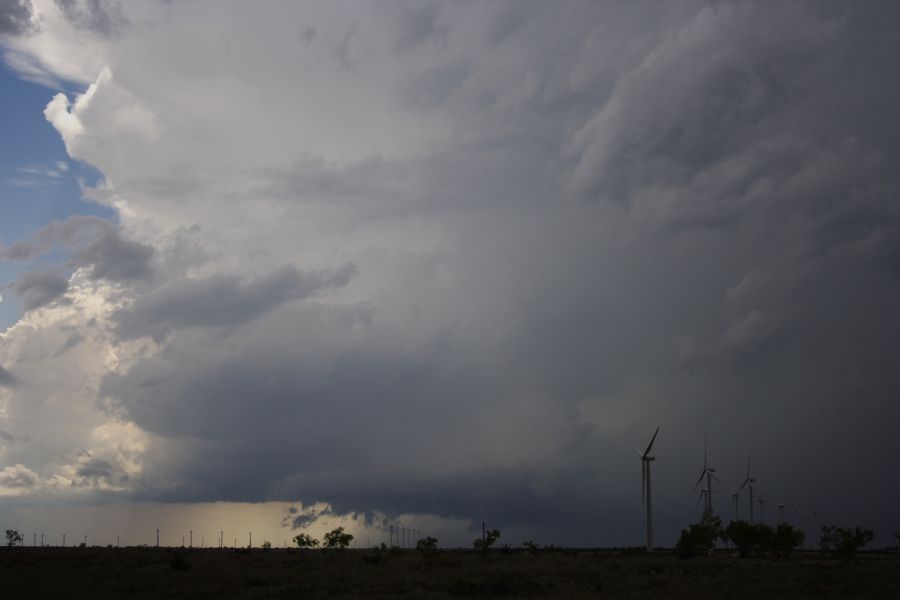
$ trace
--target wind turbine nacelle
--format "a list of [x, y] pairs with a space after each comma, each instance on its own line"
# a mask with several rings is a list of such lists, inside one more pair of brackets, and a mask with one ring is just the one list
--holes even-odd
[[642, 457], [642, 459], [648, 462], [656, 460], [655, 459], [655, 457], [651, 456], [644, 456], [646, 457]]

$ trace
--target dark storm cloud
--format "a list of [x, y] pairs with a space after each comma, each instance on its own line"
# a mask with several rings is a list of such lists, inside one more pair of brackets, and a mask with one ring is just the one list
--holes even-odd
[[413, 49], [426, 43], [446, 41], [446, 36], [448, 32], [448, 27], [440, 23], [441, 3], [431, 1], [429, 2], [420, 2], [401, 6], [398, 19], [399, 31], [397, 41], [397, 49], [401, 52]]
[[[637, 447], [660, 425], [653, 479], [660, 535], [670, 543], [696, 512], [691, 489], [703, 460], [704, 434], [709, 434], [710, 459], [727, 486], [739, 486], [751, 444], [762, 494], [815, 508], [833, 522], [891, 525], [900, 490], [889, 481], [875, 498], [857, 493], [899, 465], [897, 348], [900, 298], [900, 170], [897, 5], [686, 3], [509, 4], [471, 19], [485, 28], [458, 39], [450, 5], [418, 4], [400, 21], [402, 58], [427, 51], [427, 61], [410, 60], [390, 97], [402, 107], [445, 118], [452, 132], [413, 158], [382, 156], [334, 162], [305, 155], [289, 167], [257, 168], [248, 195], [344, 220], [335, 248], [356, 235], [372, 243], [357, 253], [359, 269], [304, 273], [289, 265], [255, 277], [232, 273], [154, 281], [114, 317], [121, 339], [154, 336], [160, 351], [135, 356], [101, 382], [102, 406], [153, 434], [135, 496], [168, 500], [293, 500], [330, 503], [332, 512], [424, 513], [538, 528], [541, 540], [634, 543], [641, 524]], [[29, 259], [60, 242], [101, 277], [125, 277], [85, 250], [117, 229], [91, 222], [69, 229], [94, 232], [75, 245], [63, 224], [5, 251], [9, 258]], [[331, 31], [348, 32], [339, 60], [347, 67], [371, 32], [350, 18]], [[347, 285], [348, 305], [298, 301]], [[141, 273], [152, 253], [136, 251], [123, 273]], [[160, 197], [177, 188], [187, 202], [197, 189], [159, 186]], [[316, 515], [298, 512], [290, 522], [303, 527]], [[100, 256], [128, 255], [113, 242]]]
[[58, 271], [45, 271], [43, 272], [33, 272], [25, 273], [9, 286], [22, 301], [26, 312], [42, 307], [62, 297], [68, 289], [68, 275]]
[[235, 327], [252, 320], [284, 303], [305, 298], [346, 285], [357, 272], [355, 265], [349, 264], [335, 271], [303, 273], [289, 264], [255, 279], [223, 275], [217, 275], [202, 279], [186, 279], [173, 282], [137, 299], [132, 306], [117, 313], [118, 331], [123, 338], [146, 336], [161, 338], [170, 330], [191, 327]]
[[32, 14], [32, 6], [30, 0], [0, 0], [0, 34], [4, 34], [21, 35], [26, 33], [31, 29], [30, 21]]
[[71, 252], [68, 265], [74, 267], [90, 267], [89, 278], [102, 279], [113, 281], [149, 280], [153, 275], [151, 264], [155, 251], [150, 247], [122, 237], [121, 232], [113, 223], [96, 217], [74, 216], [64, 222], [54, 221], [39, 230], [30, 240], [18, 242], [7, 248], [0, 248], [0, 259], [23, 261], [31, 261], [46, 254], [59, 245]]
[[127, 21], [117, 0], [55, 0], [56, 4], [60, 8], [67, 19], [77, 28], [86, 29], [98, 34], [109, 36], [118, 33], [123, 26], [127, 25]]

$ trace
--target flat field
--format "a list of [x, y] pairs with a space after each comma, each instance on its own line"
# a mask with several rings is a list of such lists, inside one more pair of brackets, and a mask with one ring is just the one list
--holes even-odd
[[805, 552], [785, 559], [742, 559], [724, 554], [692, 559], [679, 559], [669, 553], [646, 555], [601, 551], [560, 551], [529, 554], [523, 552], [493, 553], [486, 558], [470, 551], [444, 551], [426, 557], [413, 552], [258, 550], [198, 550], [138, 548], [117, 549], [97, 548], [0, 548], [0, 598], [25, 598], [363, 598], [637, 598], [746, 599], [795, 598], [900, 598], [900, 556], [893, 554], [863, 554], [851, 561], [840, 561]]

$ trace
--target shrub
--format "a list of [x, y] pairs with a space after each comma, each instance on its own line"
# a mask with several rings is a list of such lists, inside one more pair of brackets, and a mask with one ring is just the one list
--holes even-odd
[[725, 530], [725, 537], [734, 544], [742, 558], [746, 558], [754, 554], [760, 553], [764, 550], [769, 538], [773, 535], [770, 528], [763, 524], [752, 525], [745, 521], [741, 520], [739, 521], [732, 521]]
[[11, 548], [12, 547], [22, 542], [23, 538], [21, 534], [17, 530], [13, 530], [7, 529], [5, 533], [7, 541], [7, 547]]
[[298, 548], [304, 549], [305, 548], [314, 548], [319, 546], [319, 541], [311, 536], [305, 533], [301, 533], [293, 538], [293, 541], [297, 544]]
[[267, 540], [263, 542], [261, 546], [263, 550], [269, 550], [273, 547], [270, 541]]
[[820, 542], [822, 550], [829, 553], [834, 557], [848, 559], [853, 557], [860, 548], [871, 542], [874, 537], [874, 532], [869, 529], [865, 529], [858, 527], [852, 529], [833, 526], [822, 526], [822, 534]]
[[344, 532], [344, 527], [339, 527], [325, 534], [324, 539], [324, 546], [330, 549], [334, 549], [336, 548], [342, 550], [350, 544], [354, 537], [353, 535]]
[[437, 551], [437, 546], [438, 542], [437, 538], [431, 537], [430, 536], [418, 540], [416, 545], [416, 549], [420, 552], [427, 554], [428, 553], [432, 553]]
[[780, 523], [772, 533], [769, 547], [770, 551], [777, 555], [786, 556], [792, 553], [794, 549], [802, 545], [805, 537], [804, 532], [786, 523]]
[[476, 550], [480, 550], [486, 552], [500, 537], [500, 531], [496, 529], [492, 529], [485, 532], [485, 537], [474, 540], [473, 546]]
[[536, 543], [531, 540], [524, 541], [523, 545], [529, 553], [535, 554], [539, 551], [539, 547]]
[[675, 549], [678, 556], [682, 558], [687, 558], [711, 553], [717, 539], [723, 536], [721, 519], [711, 513], [705, 513], [701, 523], [690, 525], [688, 529], [682, 530], [681, 535]]

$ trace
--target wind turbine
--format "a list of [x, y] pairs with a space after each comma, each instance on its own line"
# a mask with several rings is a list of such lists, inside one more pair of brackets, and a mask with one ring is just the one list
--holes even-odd
[[647, 552], [652, 552], [653, 548], [652, 537], [652, 509], [651, 490], [650, 463], [656, 458], [649, 455], [650, 451], [659, 431], [658, 426], [646, 449], [642, 454], [639, 452], [642, 463], [642, 505], [646, 505], [646, 524], [647, 546]]
[[778, 525], [779, 525], [785, 522], [784, 517], [784, 509], [786, 505], [783, 501], [778, 503], [779, 513], [779, 521]]
[[705, 493], [705, 506], [704, 515], [712, 513], [712, 490], [711, 481], [714, 480], [718, 483], [722, 483], [714, 476], [715, 469], [708, 465], [708, 460], [707, 441], [705, 437], [704, 446], [704, 464], [703, 469], [694, 487], [695, 492], [705, 476], [707, 484], [705, 489], [701, 490], [701, 499]]
[[764, 498], [760, 495], [758, 495], [757, 498], [760, 505], [760, 522], [765, 525], [764, 510], [764, 502], [765, 502]]
[[749, 496], [750, 522], [751, 526], [754, 522], [753, 491], [753, 485], [756, 481], [756, 479], [752, 478], [750, 471], [751, 457], [748, 453], [748, 463], [746, 479], [739, 489], [738, 491], [749, 485]]

